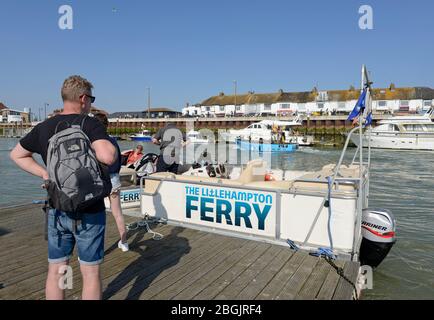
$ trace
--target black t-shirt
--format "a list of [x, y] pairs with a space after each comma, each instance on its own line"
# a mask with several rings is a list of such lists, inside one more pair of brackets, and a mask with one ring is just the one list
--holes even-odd
[[[47, 155], [49, 140], [56, 132], [56, 126], [57, 128], [57, 132], [61, 131], [67, 128], [71, 125], [80, 125], [84, 116], [77, 114], [71, 114], [67, 115], [57, 115], [44, 121], [36, 126], [24, 137], [20, 141], [21, 146], [29, 152], [40, 154], [46, 166], [47, 162]], [[92, 142], [103, 139], [110, 140], [103, 125], [98, 119], [86, 116], [82, 129], [89, 139]], [[86, 209], [86, 213], [95, 213], [103, 211], [105, 208], [104, 201], [102, 200], [94, 205]]]
[[121, 168], [121, 152], [118, 144], [116, 140], [116, 139], [111, 136], [109, 136], [111, 142], [116, 149], [117, 151], [117, 158], [115, 162], [111, 165], [108, 168], [110, 174], [117, 174], [120, 172]]

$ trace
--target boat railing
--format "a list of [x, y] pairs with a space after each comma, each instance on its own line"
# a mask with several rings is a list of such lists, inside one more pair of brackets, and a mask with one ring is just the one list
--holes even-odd
[[[364, 183], [369, 181], [370, 150], [368, 158], [367, 167], [365, 167], [365, 163], [363, 161], [362, 149], [362, 145], [360, 142], [360, 147], [356, 151], [352, 161], [351, 165], [359, 165], [359, 178], [352, 179], [358, 184], [358, 195], [357, 216], [358, 226], [361, 222], [362, 210], [362, 205], [363, 187]], [[352, 135], [357, 131], [361, 132], [361, 125], [352, 129], [348, 134], [343, 148], [338, 162], [333, 171], [333, 174], [329, 182], [329, 188], [335, 185], [336, 181], [341, 180], [338, 177], [339, 172], [344, 160], [349, 144]], [[306, 247], [319, 218], [324, 209], [325, 205], [329, 200], [330, 194], [325, 194], [310, 228], [305, 239], [301, 245], [301, 247]], [[355, 161], [360, 152], [360, 161], [358, 162]], [[355, 238], [353, 249], [357, 249], [355, 247], [357, 239]], [[366, 168], [367, 172], [363, 169]], [[362, 138], [360, 135], [360, 141]]]

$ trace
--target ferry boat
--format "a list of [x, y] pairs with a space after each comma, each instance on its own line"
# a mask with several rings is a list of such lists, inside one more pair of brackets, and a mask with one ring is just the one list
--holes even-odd
[[149, 130], [143, 130], [140, 132], [130, 136], [130, 139], [134, 141], [137, 141], [148, 142], [152, 141], [152, 137]]
[[[336, 163], [320, 167], [316, 171], [268, 170], [265, 161], [261, 159], [253, 159], [244, 166], [226, 169], [224, 165], [218, 165], [218, 170], [213, 171], [208, 168], [192, 168], [183, 174], [176, 174], [165, 172], [144, 174], [139, 180], [139, 187], [134, 183], [136, 195], [131, 195], [126, 187], [123, 198], [135, 200], [136, 209], [124, 209], [124, 213], [140, 217], [146, 221], [151, 220], [165, 221], [170, 224], [230, 236], [281, 245], [292, 249], [305, 251], [334, 260], [359, 262], [363, 266], [377, 267], [385, 258], [396, 241], [396, 222], [392, 213], [388, 209], [370, 208], [369, 204], [371, 152], [364, 152], [363, 148], [358, 148], [354, 157], [345, 157], [349, 143], [355, 133], [362, 130], [362, 124], [350, 131], [340, 156]], [[364, 90], [371, 91], [367, 70], [363, 67], [362, 77]], [[360, 268], [357, 286], [365, 280]], [[156, 161], [153, 156], [149, 156], [147, 166]], [[349, 163], [344, 164], [344, 159], [352, 159]]]
[[[367, 130], [363, 136], [362, 142], [363, 147], [367, 147], [370, 142], [371, 148], [391, 149], [414, 150], [434, 150], [434, 122], [431, 120], [434, 113], [434, 108], [431, 108], [425, 115], [419, 116], [398, 116], [383, 120], [379, 122], [379, 125], [372, 129]], [[354, 135], [351, 140], [356, 146], [360, 146], [360, 140], [357, 135]]]
[[[345, 166], [343, 162], [351, 137], [356, 131], [361, 129], [361, 125], [350, 132], [337, 164], [331, 164], [310, 172], [294, 171], [285, 172], [283, 179], [270, 179], [265, 162], [261, 159], [252, 160], [240, 172], [238, 177], [224, 175], [212, 177], [204, 175], [163, 173], [154, 173], [140, 178], [140, 212], [144, 218], [165, 219], [172, 224], [228, 235], [284, 245], [292, 244], [301, 250], [316, 252], [325, 248], [339, 259], [357, 261], [375, 268], [385, 258], [395, 241], [396, 222], [391, 212], [385, 209], [369, 208], [370, 152], [364, 154], [363, 149], [357, 150], [358, 156]], [[365, 66], [362, 73], [364, 90], [371, 91]]]

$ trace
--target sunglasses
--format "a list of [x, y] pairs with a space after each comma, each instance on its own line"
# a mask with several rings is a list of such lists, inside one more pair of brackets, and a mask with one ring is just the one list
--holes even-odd
[[89, 98], [90, 98], [92, 104], [93, 103], [94, 103], [96, 98], [95, 97], [90, 95], [85, 94], [82, 96], [85, 96]]

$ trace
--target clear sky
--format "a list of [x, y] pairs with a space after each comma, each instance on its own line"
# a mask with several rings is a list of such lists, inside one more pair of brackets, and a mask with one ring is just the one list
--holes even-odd
[[[0, 100], [10, 107], [21, 109], [31, 107], [34, 112], [46, 102], [50, 104], [50, 108], [61, 106], [60, 88], [64, 79], [71, 74], [79, 74], [89, 79], [95, 86], [96, 105], [111, 112], [118, 111], [140, 110], [147, 107], [147, 87], [151, 88], [152, 107], [169, 107], [180, 110], [186, 103], [197, 103], [220, 92], [233, 93], [235, 79], [240, 93], [252, 90], [256, 92], [307, 91], [316, 86], [320, 89], [345, 89], [352, 85], [359, 87], [361, 66], [364, 62], [371, 72], [375, 87], [389, 86], [392, 81], [398, 86], [434, 86], [434, 0], [395, 1], [379, 0], [303, 0], [172, 0], [79, 0], [75, 1], [39, 0], [0, 0]], [[73, 30], [62, 30], [58, 27], [59, 7], [65, 3], [73, 7]], [[369, 4], [373, 9], [374, 30], [359, 29], [359, 6]]]

